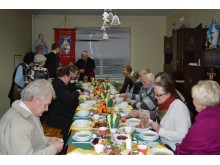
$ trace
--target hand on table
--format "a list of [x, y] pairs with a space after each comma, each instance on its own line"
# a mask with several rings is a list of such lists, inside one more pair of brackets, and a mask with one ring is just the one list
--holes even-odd
[[48, 141], [48, 145], [54, 145], [57, 151], [58, 154], [63, 148], [64, 142], [63, 144], [63, 139], [62, 139], [55, 137], [51, 137]]
[[138, 110], [131, 110], [128, 115], [131, 117], [138, 117], [140, 115], [140, 111]]
[[79, 69], [79, 70], [80, 73], [84, 73], [86, 71], [83, 69]]

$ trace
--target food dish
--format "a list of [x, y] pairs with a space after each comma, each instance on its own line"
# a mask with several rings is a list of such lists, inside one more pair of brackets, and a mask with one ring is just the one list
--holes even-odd
[[124, 134], [116, 134], [113, 136], [113, 140], [114, 140], [116, 144], [121, 145], [122, 145], [123, 141], [124, 143], [128, 137], [128, 135]]
[[159, 136], [157, 132], [150, 130], [146, 130], [148, 131], [142, 131], [140, 135], [139, 136], [141, 139], [151, 141], [157, 140], [159, 137]]
[[151, 155], [174, 155], [174, 153], [170, 150], [163, 148], [152, 148], [151, 151]]
[[75, 120], [73, 123], [74, 126], [77, 127], [85, 127], [89, 125], [89, 120]]
[[141, 132], [149, 130], [149, 126], [148, 128], [135, 128], [136, 132], [141, 133]]
[[81, 132], [76, 132], [72, 137], [74, 140], [79, 141], [86, 141], [91, 139], [92, 137], [92, 132], [90, 131], [79, 131]]
[[135, 126], [140, 125], [141, 120], [136, 118], [131, 118], [126, 120], [126, 124], [130, 126]]
[[88, 117], [90, 113], [90, 111], [86, 110], [80, 110], [82, 111], [78, 111], [75, 115], [79, 117]]

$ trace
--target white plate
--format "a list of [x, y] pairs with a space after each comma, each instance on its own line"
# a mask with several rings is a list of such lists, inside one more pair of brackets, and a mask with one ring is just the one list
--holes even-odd
[[74, 140], [79, 141], [86, 141], [91, 139], [92, 137], [92, 132], [90, 131], [79, 131], [81, 132], [76, 132], [72, 137]]
[[139, 136], [141, 139], [151, 141], [157, 140], [159, 137], [159, 136], [157, 132], [150, 130], [146, 130], [148, 131], [142, 131], [140, 135]]
[[151, 151], [151, 155], [174, 155], [174, 153], [170, 150], [163, 148], [152, 148]]
[[126, 122], [129, 126], [135, 126], [140, 125], [141, 120], [136, 118], [129, 118], [131, 119], [127, 119]]
[[74, 126], [77, 127], [84, 127], [89, 126], [89, 120], [75, 120], [73, 123]]
[[88, 117], [90, 113], [90, 111], [86, 110], [80, 110], [82, 111], [78, 111], [75, 115], [79, 117]]

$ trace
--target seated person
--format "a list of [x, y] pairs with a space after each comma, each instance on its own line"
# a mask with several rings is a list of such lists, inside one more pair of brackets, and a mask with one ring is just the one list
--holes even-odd
[[134, 72], [132, 71], [130, 75], [130, 77], [133, 83], [134, 84], [129, 93], [135, 94], [139, 94], [140, 90], [141, 90], [142, 84], [140, 81], [139, 76], [139, 72], [135, 71]]
[[174, 96], [175, 90], [175, 89], [172, 82], [166, 79], [164, 79], [157, 82], [155, 83], [154, 90], [155, 96], [157, 100], [158, 108], [156, 111], [157, 112], [157, 116], [158, 122], [151, 122], [150, 124], [154, 130], [158, 133], [163, 144], [167, 144], [168, 145], [174, 150], [176, 149], [176, 145], [181, 143], [191, 125], [191, 123], [189, 111], [185, 104]]
[[151, 73], [147, 73], [149, 74], [145, 74], [142, 78], [143, 88], [143, 90], [141, 94], [132, 94], [128, 93], [125, 97], [126, 98], [127, 96], [127, 100], [129, 104], [133, 106], [134, 109], [143, 109], [153, 111], [155, 110], [157, 106], [156, 104], [156, 100], [154, 96], [154, 89], [153, 91], [154, 85], [154, 75]]
[[48, 110], [48, 105], [51, 103], [52, 97], [55, 97], [55, 93], [53, 88], [50, 82], [46, 80], [42, 79], [40, 80], [36, 80], [30, 83], [22, 90], [21, 95], [21, 100], [18, 100], [13, 103], [11, 108], [4, 114], [0, 121], [0, 155], [41, 155], [39, 154], [46, 155], [53, 155], [61, 151], [63, 147], [63, 143], [60, 138], [52, 137], [48, 137], [44, 136], [44, 132], [39, 119], [43, 112]]
[[55, 78], [52, 82], [53, 87], [57, 96], [55, 100], [53, 100], [49, 108], [49, 111], [45, 118], [47, 123], [52, 126], [56, 128], [62, 129], [62, 133], [64, 138], [64, 143], [66, 143], [68, 139], [69, 135], [69, 129], [72, 123], [76, 108], [78, 104], [78, 98], [81, 92], [78, 88], [75, 92], [71, 92], [67, 85], [69, 83], [71, 71], [70, 71], [69, 67], [63, 67], [58, 70], [57, 78]]
[[[171, 75], [169, 73], [165, 72], [158, 72], [155, 76], [155, 82], [157, 82], [161, 80], [162, 79], [166, 79], [172, 81]], [[186, 102], [184, 96], [177, 90], [175, 90], [175, 95], [179, 95], [180, 100], [184, 103], [186, 104]]]
[[131, 79], [130, 78], [130, 74], [132, 71], [132, 67], [130, 65], [126, 65], [123, 69], [123, 73], [125, 77], [123, 85], [119, 92], [120, 93], [126, 93], [130, 91], [133, 86], [133, 83]]
[[210, 80], [205, 80], [197, 83], [192, 89], [192, 93], [193, 103], [198, 113], [196, 117], [195, 116], [195, 121], [192, 125], [182, 142], [176, 149], [175, 154], [182, 155], [206, 155], [210, 154], [215, 155], [220, 155], [220, 134], [219, 130], [220, 122], [220, 87], [218, 83], [214, 81]]

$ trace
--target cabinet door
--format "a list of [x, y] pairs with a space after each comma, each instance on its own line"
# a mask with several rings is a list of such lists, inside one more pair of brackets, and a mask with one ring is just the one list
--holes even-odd
[[198, 27], [194, 28], [190, 28], [185, 31], [185, 51], [197, 51], [202, 50], [205, 46], [205, 34], [206, 36], [205, 32], [202, 27], [202, 25], [201, 23]]
[[173, 53], [173, 37], [168, 37], [164, 36], [164, 53]]
[[192, 115], [192, 121], [197, 113], [195, 110], [195, 108], [192, 101], [191, 92], [192, 87], [196, 84], [202, 79], [203, 75], [203, 67], [201, 66], [186, 66], [185, 68], [185, 72], [184, 95], [185, 98], [187, 103], [187, 107], [188, 107]]

